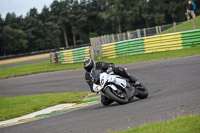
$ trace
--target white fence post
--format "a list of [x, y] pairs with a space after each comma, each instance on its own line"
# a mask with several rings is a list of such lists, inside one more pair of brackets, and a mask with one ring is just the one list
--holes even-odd
[[140, 29], [137, 29], [137, 34], [138, 38], [142, 38], [141, 37]]

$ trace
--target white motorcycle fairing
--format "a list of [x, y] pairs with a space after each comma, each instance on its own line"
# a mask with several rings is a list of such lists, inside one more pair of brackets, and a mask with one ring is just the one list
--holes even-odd
[[[128, 98], [132, 97], [134, 92], [135, 92], [135, 88], [133, 88], [127, 87], [127, 81], [119, 76], [118, 75], [114, 75], [114, 73], [112, 72], [108, 74], [104, 72], [105, 73], [101, 73], [100, 76], [100, 85], [94, 84], [93, 85], [93, 90], [98, 93], [99, 92], [103, 89], [107, 89], [105, 88], [109, 87], [116, 91], [117, 90], [117, 86], [116, 88], [115, 84], [121, 87], [125, 90], [126, 93]], [[107, 84], [106, 86], [106, 83], [110, 83], [112, 84]]]
[[118, 85], [122, 87], [122, 88], [126, 88], [126, 80], [121, 78], [120, 76], [116, 75], [112, 75], [112, 73], [110, 74], [108, 74], [104, 72], [105, 73], [101, 73], [100, 76], [100, 84], [102, 88], [106, 88], [104, 87], [106, 82], [110, 82]]
[[108, 86], [112, 88], [113, 90], [117, 90], [116, 86], [112, 84], [108, 84], [106, 87], [105, 84], [106, 82], [110, 82], [118, 85], [122, 87], [123, 88], [127, 87], [126, 86], [126, 81], [127, 80], [123, 79], [117, 75], [113, 75], [105, 73], [101, 73], [100, 76], [100, 85], [94, 84], [93, 82], [93, 90], [96, 92], [98, 92], [102, 90], [102, 89], [107, 87]]

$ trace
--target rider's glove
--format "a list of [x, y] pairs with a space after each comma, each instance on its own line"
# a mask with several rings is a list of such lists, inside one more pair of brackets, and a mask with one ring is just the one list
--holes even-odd
[[105, 72], [109, 73], [113, 71], [114, 70], [113, 67], [108, 67], [107, 71]]

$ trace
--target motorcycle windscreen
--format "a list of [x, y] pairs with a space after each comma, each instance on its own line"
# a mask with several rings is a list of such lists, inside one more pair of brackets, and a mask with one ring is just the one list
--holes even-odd
[[100, 72], [102, 71], [98, 70], [94, 70], [96, 69], [92, 70], [92, 73], [91, 71], [90, 75], [92, 82], [98, 85], [100, 84], [99, 80], [100, 82]]

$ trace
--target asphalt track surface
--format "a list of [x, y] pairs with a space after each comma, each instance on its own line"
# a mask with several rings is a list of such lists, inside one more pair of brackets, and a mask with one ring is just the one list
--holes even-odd
[[[109, 131], [117, 131], [124, 130], [147, 123], [170, 120], [177, 116], [177, 114], [183, 116], [193, 114], [200, 114], [200, 56], [194, 56], [192, 57], [186, 57], [163, 60], [121, 65], [128, 68], [130, 73], [136, 76], [149, 90], [149, 97], [143, 100], [135, 99], [134, 102], [124, 105], [112, 104], [111, 106], [105, 107], [100, 104], [98, 104], [81, 109], [41, 119], [18, 125], [2, 128], [0, 128], [0, 133], [25, 133], [29, 132], [34, 133], [103, 133]], [[84, 71], [80, 69], [81, 70], [74, 70], [41, 74], [0, 80], [0, 86], [1, 84], [0, 92], [2, 96], [10, 96], [47, 93], [81, 91], [88, 91], [88, 87], [84, 80]]]
[[50, 60], [48, 59], [39, 59], [41, 60], [29, 61], [20, 63], [16, 63], [8, 65], [4, 65], [0, 66], [0, 69], [8, 68], [12, 67], [21, 66], [29, 64], [39, 63], [42, 62]]

